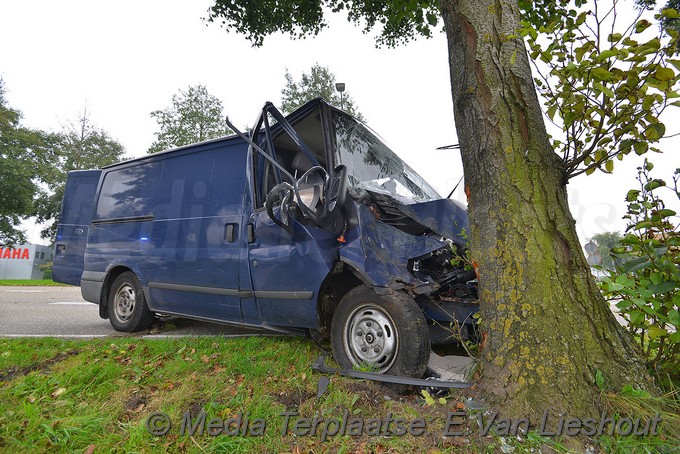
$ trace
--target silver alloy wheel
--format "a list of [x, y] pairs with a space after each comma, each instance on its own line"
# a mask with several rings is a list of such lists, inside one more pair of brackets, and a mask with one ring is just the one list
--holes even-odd
[[123, 323], [127, 323], [133, 313], [136, 301], [136, 296], [134, 288], [128, 283], [124, 283], [116, 292], [114, 299], [113, 306], [116, 318]]
[[383, 373], [390, 369], [395, 360], [399, 345], [398, 333], [395, 328], [395, 324], [392, 319], [381, 307], [371, 303], [365, 303], [356, 308], [347, 318], [343, 328], [344, 348], [348, 358], [351, 358], [355, 366], [368, 365], [378, 368], [379, 372]]

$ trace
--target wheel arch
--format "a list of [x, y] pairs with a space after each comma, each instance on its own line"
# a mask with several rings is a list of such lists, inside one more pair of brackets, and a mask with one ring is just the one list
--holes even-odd
[[364, 281], [362, 275], [353, 268], [342, 262], [337, 262], [320, 286], [317, 302], [317, 312], [319, 320], [319, 332], [323, 338], [329, 338], [331, 322], [334, 313], [341, 299], [352, 289], [358, 286], [363, 285], [372, 286]]
[[108, 308], [108, 299], [110, 291], [114, 281], [123, 273], [128, 271], [134, 273], [139, 278], [138, 274], [131, 268], [125, 265], [116, 265], [107, 271], [106, 275], [102, 284], [101, 296], [99, 306], [99, 316], [104, 319], [109, 319]]

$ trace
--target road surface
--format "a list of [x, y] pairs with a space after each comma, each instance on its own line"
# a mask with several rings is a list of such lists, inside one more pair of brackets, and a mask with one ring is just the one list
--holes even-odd
[[[81, 296], [79, 287], [40, 287], [0, 286], [0, 337], [38, 337], [47, 336], [77, 338], [88, 338], [133, 335], [139, 336], [140, 334], [128, 334], [115, 331], [108, 321], [100, 318], [97, 305], [84, 301]], [[159, 336], [215, 335], [239, 335], [262, 334], [262, 332], [241, 328], [195, 321], [174, 317], [158, 325], [160, 329], [147, 331], [144, 335], [148, 337]]]

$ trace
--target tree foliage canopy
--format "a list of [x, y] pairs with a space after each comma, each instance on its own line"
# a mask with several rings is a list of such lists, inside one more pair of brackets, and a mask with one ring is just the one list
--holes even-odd
[[616, 258], [612, 253], [612, 249], [619, 247], [623, 238], [621, 234], [617, 232], [604, 232], [593, 235], [592, 239], [597, 245], [599, 253], [602, 258], [602, 260], [599, 266], [604, 270], [614, 270], [616, 263]]
[[356, 107], [353, 100], [346, 92], [341, 96], [337, 90], [335, 85], [336, 81], [335, 75], [326, 67], [321, 66], [317, 63], [311, 69], [309, 73], [303, 73], [299, 82], [295, 82], [292, 75], [287, 71], [285, 72], [286, 84], [282, 91], [281, 108], [284, 113], [290, 113], [308, 101], [319, 97], [324, 99], [332, 105], [342, 109], [363, 121], [363, 116]]
[[204, 85], [191, 86], [186, 90], [181, 90], [176, 94], [172, 96], [172, 106], [163, 110], [157, 110], [150, 113], [151, 117], [155, 118], [158, 123], [160, 130], [155, 133], [156, 139], [147, 152], [153, 153], [172, 148], [212, 139], [232, 133], [224, 124], [223, 105], [219, 99], [208, 92]]
[[[680, 15], [675, 9], [665, 8], [654, 15], [647, 10], [656, 2], [630, 2], [576, 1], [561, 0], [548, 2], [519, 2], [524, 18], [520, 32], [526, 39], [537, 76], [535, 82], [539, 93], [543, 98], [547, 119], [562, 133], [553, 135], [552, 146], [562, 159], [567, 177], [592, 173], [598, 169], [608, 173], [614, 169], [614, 158], [621, 160], [631, 152], [640, 155], [650, 150], [659, 151], [655, 145], [667, 132], [661, 117], [667, 107], [678, 105], [680, 72], [680, 60], [674, 58], [678, 43], [678, 32], [671, 26]], [[623, 6], [631, 8], [625, 15], [620, 13]], [[653, 27], [653, 21], [669, 26]]]
[[86, 109], [77, 121], [67, 123], [61, 133], [52, 136], [52, 144], [47, 165], [39, 170], [39, 179], [47, 185], [47, 190], [41, 190], [35, 201], [35, 215], [38, 222], [45, 223], [46, 227], [41, 232], [42, 238], [53, 238], [56, 228], [56, 221], [59, 215], [68, 172], [75, 170], [96, 169], [120, 161], [124, 153], [124, 147], [116, 140], [111, 138], [107, 132], [96, 127], [91, 121]]
[[440, 18], [439, 2], [432, 0], [393, 0], [388, 2], [377, 0], [356, 1], [350, 0], [215, 0], [215, 4], [209, 10], [208, 22], [219, 21], [226, 29], [232, 29], [244, 35], [256, 46], [260, 46], [267, 35], [280, 32], [299, 38], [309, 35], [316, 35], [327, 26], [324, 15], [324, 9], [336, 13], [346, 13], [348, 20], [361, 27], [365, 33], [377, 27], [382, 28], [376, 42], [380, 45], [393, 46], [407, 42], [419, 36], [430, 37]]
[[42, 132], [29, 129], [20, 125], [21, 113], [9, 106], [5, 98], [4, 82], [0, 78], [0, 246], [10, 245], [25, 241], [24, 233], [17, 227], [21, 220], [31, 215], [33, 208], [33, 198], [38, 189], [35, 181], [36, 167], [44, 154], [48, 135]]

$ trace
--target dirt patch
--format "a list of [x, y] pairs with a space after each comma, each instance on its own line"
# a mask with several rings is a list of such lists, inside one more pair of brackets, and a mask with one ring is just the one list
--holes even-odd
[[308, 392], [301, 390], [295, 390], [288, 392], [283, 392], [279, 393], [276, 397], [277, 402], [281, 403], [287, 411], [299, 409], [301, 405], [305, 403], [308, 400], [316, 397], [316, 394]]
[[195, 401], [189, 404], [187, 410], [188, 412], [189, 410], [190, 415], [195, 416], [199, 414], [205, 407], [207, 403], [206, 401]]
[[413, 397], [405, 394], [386, 385], [367, 381], [354, 381], [344, 385], [348, 392], [358, 395], [362, 404], [370, 408], [381, 408], [386, 400], [394, 400], [398, 401], [409, 400], [413, 400]]
[[142, 410], [146, 406], [148, 399], [146, 395], [138, 391], [134, 391], [130, 397], [124, 402], [124, 407], [127, 412], [138, 412]]
[[56, 364], [80, 353], [80, 350], [70, 350], [68, 351], [59, 353], [53, 357], [43, 361], [30, 364], [26, 366], [12, 366], [4, 370], [0, 371], [0, 382], [7, 382], [19, 377], [26, 375], [32, 372], [37, 372], [42, 373], [47, 372], [50, 368]]

